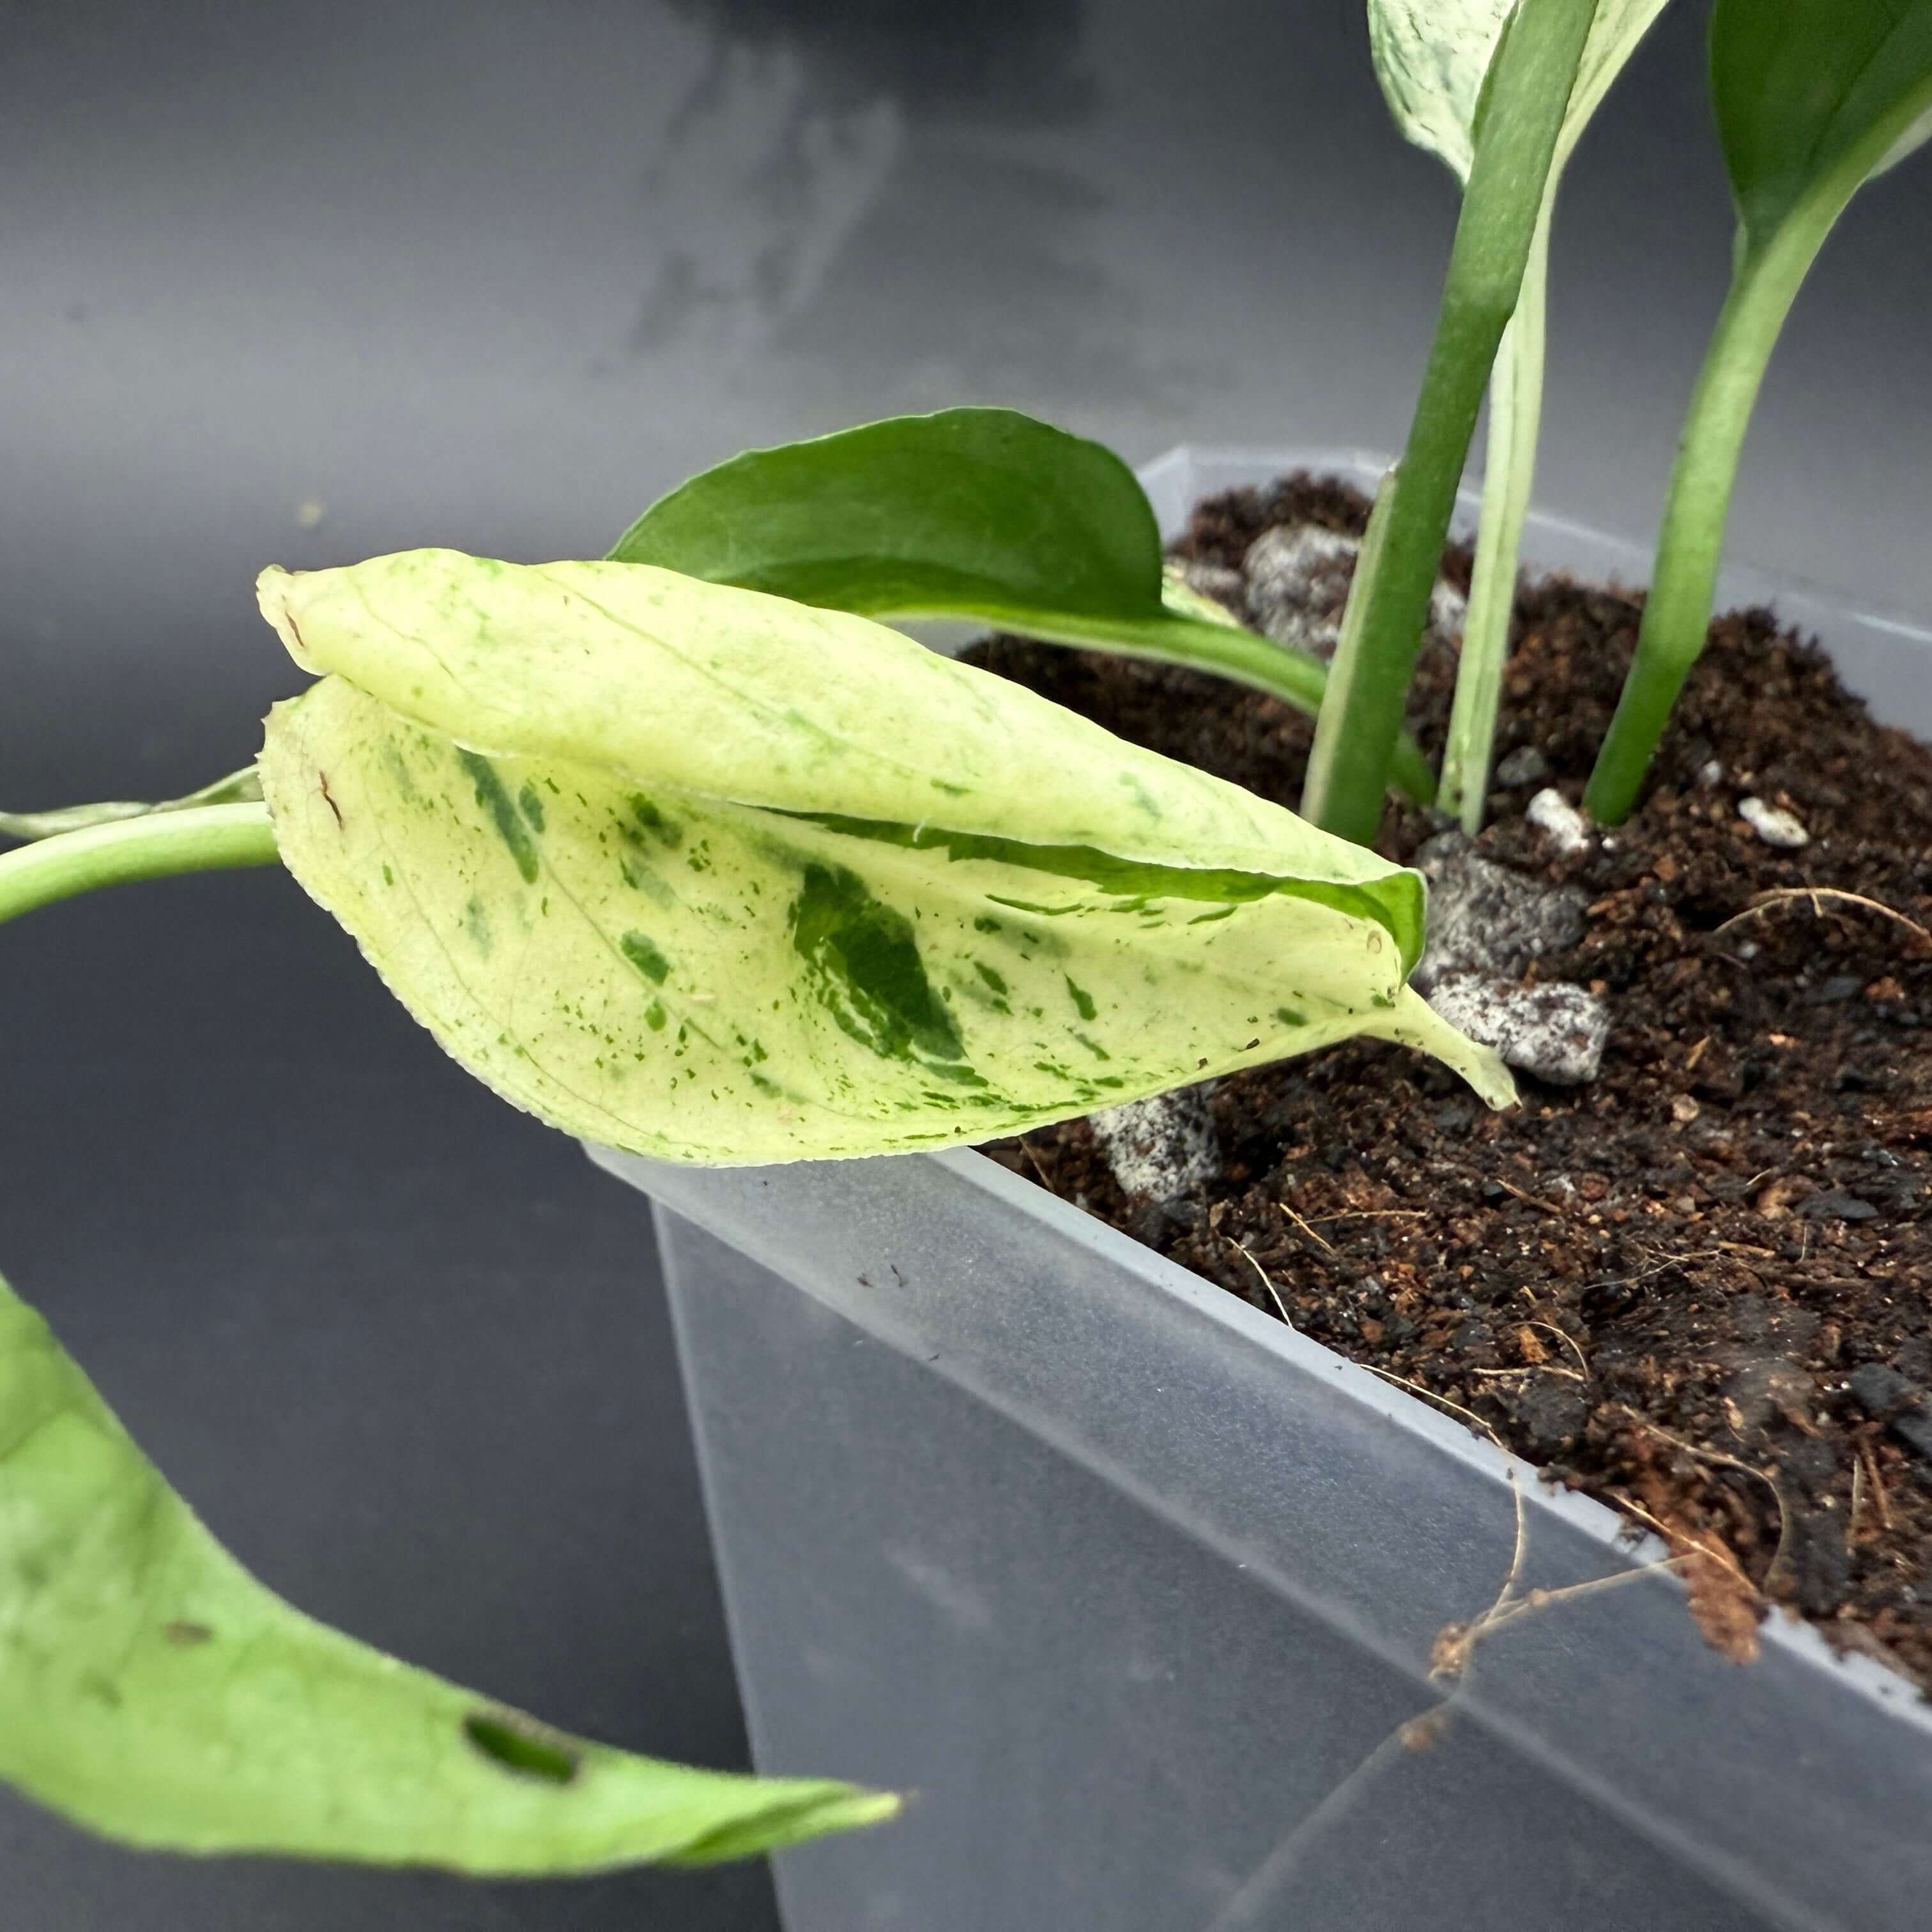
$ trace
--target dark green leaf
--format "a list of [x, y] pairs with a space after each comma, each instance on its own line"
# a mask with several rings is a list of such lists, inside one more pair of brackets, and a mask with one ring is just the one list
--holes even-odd
[[1712, 24], [1711, 77], [1714, 104], [1748, 254], [1762, 250], [1804, 204], [1822, 196], [1832, 214], [1873, 172], [1898, 159], [1932, 127], [1932, 0], [1718, 0]]
[[1008, 410], [967, 407], [872, 423], [829, 436], [741, 455], [693, 478], [650, 508], [617, 542], [612, 560], [655, 564], [703, 578], [874, 616], [1028, 611], [1133, 622], [1161, 617], [1161, 546], [1154, 514], [1132, 471], [1106, 448]]

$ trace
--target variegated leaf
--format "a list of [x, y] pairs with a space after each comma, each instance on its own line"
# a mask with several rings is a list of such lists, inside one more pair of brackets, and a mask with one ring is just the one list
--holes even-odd
[[896, 1799], [828, 1780], [765, 1780], [684, 1768], [568, 1736], [313, 1622], [268, 1591], [226, 1552], [142, 1454], [38, 1316], [0, 1283], [0, 1778], [74, 1822], [140, 1846], [201, 1852], [265, 1852], [500, 1874], [576, 1874], [652, 1861], [688, 1864], [737, 1856], [891, 1816]]
[[670, 1159], [723, 1164], [850, 1155], [973, 1142], [1364, 1032], [1410, 1041], [1460, 1066], [1496, 1105], [1511, 1097], [1499, 1064], [1444, 1025], [1403, 984], [1422, 938], [1421, 881], [1237, 788], [1126, 744], [1031, 694], [860, 619], [634, 564], [582, 562], [527, 568], [424, 550], [327, 572], [264, 574], [262, 608], [302, 663], [333, 675], [271, 716], [262, 773], [284, 860], [452, 1053], [506, 1097], [576, 1134]]
[[[1370, 40], [1377, 74], [1393, 115], [1408, 140], [1436, 154], [1465, 182], [1473, 164], [1475, 122], [1485, 76], [1516, 0], [1369, 0]], [[1599, 0], [1572, 93], [1552, 174], [1552, 184], [1600, 100], [1667, 0]]]

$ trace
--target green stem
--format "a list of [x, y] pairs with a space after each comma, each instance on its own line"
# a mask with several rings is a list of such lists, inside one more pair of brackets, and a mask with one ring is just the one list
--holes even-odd
[[1493, 750], [1503, 670], [1507, 658], [1522, 532], [1533, 489], [1543, 387], [1551, 202], [1546, 200], [1536, 230], [1516, 309], [1504, 334], [1491, 380], [1482, 514], [1437, 805], [1472, 836], [1481, 828]]
[[180, 873], [274, 863], [280, 856], [266, 808], [259, 802], [206, 806], [103, 824], [40, 840], [0, 855], [0, 923], [40, 907], [104, 886]]
[[1741, 247], [1730, 289], [1697, 380], [1672, 474], [1652, 578], [1632, 665], [1584, 796], [1585, 808], [1603, 825], [1620, 824], [1630, 812], [1677, 696], [1706, 644], [1741, 452], [1766, 370], [1793, 300], [1826, 238], [1860, 186], [1897, 154], [1897, 146], [1932, 109], [1932, 76], [1927, 76], [1895, 100], [1835, 162], [1762, 243]]
[[160, 812], [176, 812], [206, 805], [259, 800], [262, 796], [258, 771], [252, 764], [184, 796], [158, 802], [108, 800], [26, 814], [0, 812], [0, 836], [22, 840], [41, 839], [102, 823], [136, 818]]
[[1339, 653], [1319, 718], [1302, 806], [1303, 814], [1336, 834], [1366, 844], [1376, 837], [1410, 682], [1462, 469], [1489, 376], [1525, 275], [1567, 105], [1594, 13], [1595, 0], [1520, 0], [1493, 55], [1478, 116], [1474, 158], [1459, 218], [1437, 326], [1404, 454], [1394, 474], [1378, 567], [1365, 574], [1359, 566], [1350, 601], [1362, 600], [1357, 662], [1344, 667]]
[[1766, 368], [1786, 315], [1823, 236], [1802, 236], [1788, 224], [1769, 248], [1739, 264], [1700, 370], [1670, 479], [1653, 574], [1633, 663], [1585, 794], [1585, 808], [1603, 825], [1620, 824], [1634, 807], [1646, 772], [1678, 695], [1706, 640], [1741, 452]]

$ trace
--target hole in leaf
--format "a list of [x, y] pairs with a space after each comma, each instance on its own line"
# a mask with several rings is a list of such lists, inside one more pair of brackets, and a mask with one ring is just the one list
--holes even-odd
[[463, 1718], [463, 1730], [471, 1744], [482, 1754], [514, 1774], [561, 1785], [572, 1782], [580, 1767], [580, 1754], [554, 1738], [542, 1734], [529, 1724], [488, 1713], [473, 1712]]

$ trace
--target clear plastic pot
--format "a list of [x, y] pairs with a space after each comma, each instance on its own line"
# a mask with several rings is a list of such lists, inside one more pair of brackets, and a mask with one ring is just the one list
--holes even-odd
[[[1606, 1508], [1559, 1491], [1432, 1408], [973, 1153], [760, 1169], [694, 1172], [593, 1150], [596, 1160], [652, 1198], [754, 1756], [764, 1770], [836, 1774], [917, 1794], [901, 1822], [780, 1856], [777, 1880], [788, 1932], [1734, 1932], [1765, 1926], [1898, 1932], [1932, 1923], [1932, 1718], [1915, 1690], [1874, 1662], [1834, 1657], [1814, 1630], [1774, 1617], [1754, 1666], [1727, 1664], [1697, 1635], [1677, 1582], [1655, 1572], [1552, 1604], [1486, 1639], [1447, 1726], [1422, 1749], [1388, 1741], [1443, 1694], [1427, 1675], [1438, 1634], [1490, 1607], [1510, 1569], [1521, 1505], [1528, 1586], [1553, 1590], [1636, 1570], [1655, 1558]], [[1817, 631], [1882, 716], [1932, 732], [1932, 635], [1740, 572], [1723, 590]], [[1142, 472], [1164, 526], [1176, 528], [1200, 495], [1307, 466], [1372, 485], [1382, 464], [1352, 452], [1178, 451]], [[1531, 565], [1640, 584], [1644, 553], [1582, 529], [1533, 518], [1525, 547]]]

